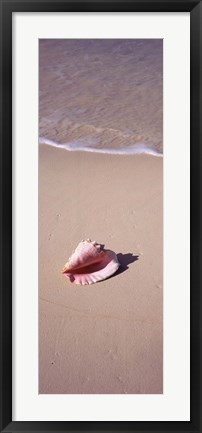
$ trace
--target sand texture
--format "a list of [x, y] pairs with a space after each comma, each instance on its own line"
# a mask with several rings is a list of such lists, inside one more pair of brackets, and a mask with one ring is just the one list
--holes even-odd
[[[99, 393], [121, 394], [126, 393], [163, 393], [163, 292], [162, 281], [163, 277], [162, 194], [163, 184], [162, 179], [163, 159], [144, 155], [125, 156], [97, 154], [85, 152], [72, 152], [40, 144], [39, 149], [39, 393]], [[97, 241], [116, 252], [121, 263], [119, 271], [112, 277], [102, 282], [88, 286], [78, 286], [73, 284], [61, 272], [63, 266], [80, 241], [89, 238]]]

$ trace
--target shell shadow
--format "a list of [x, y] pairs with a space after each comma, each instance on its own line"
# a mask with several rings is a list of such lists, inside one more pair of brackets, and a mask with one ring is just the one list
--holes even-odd
[[128, 265], [132, 263], [133, 263], [139, 259], [139, 256], [137, 255], [133, 255], [133, 253], [121, 254], [123, 253], [118, 253], [117, 256], [118, 260], [120, 264], [120, 266], [116, 273], [113, 275], [115, 276], [120, 274], [126, 271], [129, 267]]

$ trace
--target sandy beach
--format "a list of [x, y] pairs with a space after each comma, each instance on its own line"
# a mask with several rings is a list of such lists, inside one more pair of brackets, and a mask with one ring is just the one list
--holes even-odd
[[[73, 152], [44, 145], [39, 145], [39, 393], [77, 393], [120, 394], [124, 393], [145, 394], [163, 393], [163, 206], [163, 159], [147, 155], [110, 155], [82, 152]], [[88, 286], [78, 286], [72, 283], [61, 272], [63, 266], [80, 241], [88, 238], [100, 242], [117, 253], [121, 266], [117, 273], [107, 280]]]

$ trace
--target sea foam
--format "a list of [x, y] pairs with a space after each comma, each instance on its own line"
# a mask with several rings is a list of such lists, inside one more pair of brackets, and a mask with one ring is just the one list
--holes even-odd
[[163, 157], [163, 154], [156, 150], [155, 148], [144, 143], [136, 143], [127, 147], [117, 148], [106, 148], [94, 147], [88, 144], [82, 140], [75, 140], [70, 142], [64, 143], [58, 143], [48, 138], [44, 137], [39, 137], [39, 143], [48, 145], [59, 148], [65, 149], [69, 151], [81, 151], [99, 153], [105, 154], [124, 155], [146, 154], [158, 157]]

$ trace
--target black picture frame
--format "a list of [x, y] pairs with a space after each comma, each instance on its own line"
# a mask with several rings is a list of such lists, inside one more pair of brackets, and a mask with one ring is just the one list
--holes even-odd
[[[201, 1], [189, 0], [165, 0], [97, 1], [89, 2], [85, 1], [49, 0], [28, 0], [18, 1], [0, 0], [1, 56], [1, 147], [0, 167], [1, 179], [1, 210], [0, 214], [1, 222], [1, 280], [0, 293], [1, 319], [0, 323], [1, 331], [1, 367], [0, 378], [1, 382], [0, 413], [1, 421], [0, 428], [1, 432], [72, 432], [90, 431], [95, 432], [129, 431], [142, 432], [202, 432], [201, 388], [202, 374], [200, 362], [201, 344], [201, 327], [200, 314], [201, 306], [200, 289], [201, 273], [200, 269], [201, 249], [200, 212], [202, 203], [201, 194], [201, 175], [202, 171], [201, 142], [201, 130], [200, 123], [202, 111], [202, 79], [201, 75], [202, 47], [202, 6]], [[86, 422], [32, 422], [31, 420], [26, 422], [12, 421], [12, 274], [11, 270], [12, 258], [12, 12], [67, 12], [77, 12], [190, 12], [191, 34], [191, 142], [190, 150], [191, 154], [191, 163], [190, 167], [191, 179], [191, 273], [190, 289], [191, 299], [190, 305], [191, 313], [191, 386], [190, 390], [191, 412], [190, 421], [166, 422], [153, 421], [149, 422], [96, 422], [92, 421]]]

